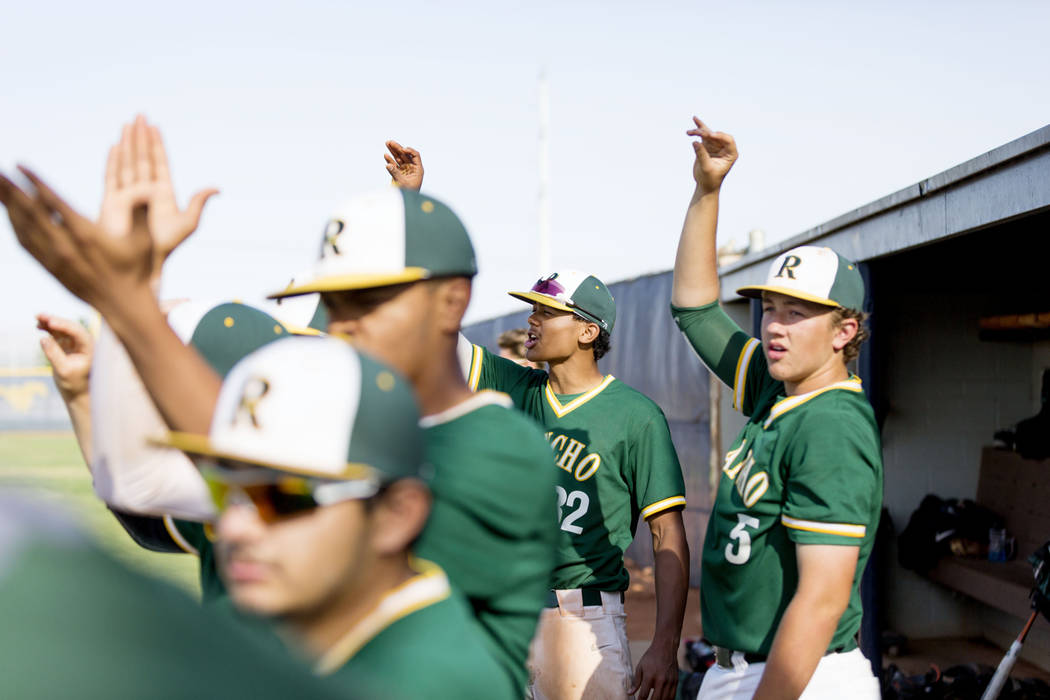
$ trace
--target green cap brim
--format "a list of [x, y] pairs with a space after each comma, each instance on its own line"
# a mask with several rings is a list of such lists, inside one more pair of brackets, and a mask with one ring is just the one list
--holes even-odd
[[391, 273], [360, 275], [341, 275], [324, 277], [297, 285], [292, 285], [281, 291], [268, 295], [268, 299], [275, 299], [314, 293], [345, 291], [374, 288], [424, 280], [430, 278], [430, 271], [420, 267], [409, 267], [397, 273]]

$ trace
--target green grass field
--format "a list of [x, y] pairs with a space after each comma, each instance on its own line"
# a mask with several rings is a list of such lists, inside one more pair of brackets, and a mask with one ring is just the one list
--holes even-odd
[[135, 569], [172, 582], [195, 595], [199, 595], [197, 558], [187, 554], [167, 554], [148, 552], [134, 543], [93, 492], [89, 474], [72, 433], [0, 433], [0, 490], [21, 493], [46, 502], [60, 505], [75, 516], [103, 548]]

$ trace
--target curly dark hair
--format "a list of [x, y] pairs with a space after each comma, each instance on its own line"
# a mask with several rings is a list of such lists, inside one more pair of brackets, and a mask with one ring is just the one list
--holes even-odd
[[596, 361], [601, 359], [611, 348], [611, 339], [610, 334], [607, 330], [601, 329], [598, 336], [593, 343], [592, 349]]
[[837, 307], [833, 310], [832, 322], [834, 327], [839, 327], [845, 319], [857, 320], [858, 326], [857, 333], [843, 349], [843, 358], [847, 364], [858, 357], [862, 344], [869, 338], [870, 333], [866, 325], [869, 315], [865, 312], [848, 309], [841, 307]]

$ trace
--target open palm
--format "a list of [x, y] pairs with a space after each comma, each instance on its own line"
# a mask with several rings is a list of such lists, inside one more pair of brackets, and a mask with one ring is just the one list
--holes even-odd
[[133, 123], [123, 128], [120, 142], [111, 148], [107, 162], [105, 181], [105, 190], [98, 221], [99, 225], [111, 235], [121, 237], [136, 232], [148, 232], [153, 244], [154, 276], [159, 276], [162, 263], [197, 227], [205, 202], [218, 191], [211, 189], [200, 191], [193, 196], [185, 209], [180, 210], [176, 200], [165, 149], [158, 129], [139, 116]]

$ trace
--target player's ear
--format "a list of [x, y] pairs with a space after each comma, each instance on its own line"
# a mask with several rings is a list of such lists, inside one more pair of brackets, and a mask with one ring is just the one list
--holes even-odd
[[845, 317], [833, 322], [833, 328], [834, 334], [832, 340], [833, 347], [835, 351], [842, 351], [857, 334], [859, 330], [859, 323], [856, 318]]
[[580, 330], [578, 338], [578, 342], [582, 345], [593, 343], [598, 337], [601, 330], [597, 324], [591, 322], [583, 321], [580, 324]]
[[372, 510], [372, 543], [375, 552], [381, 556], [394, 556], [408, 549], [421, 533], [430, 511], [431, 497], [429, 489], [417, 479], [400, 479], [387, 487], [377, 500]]

